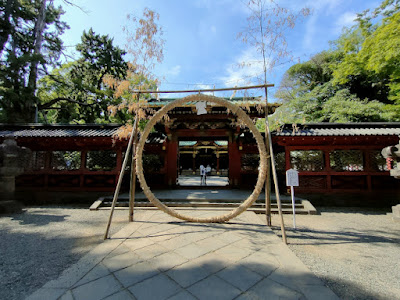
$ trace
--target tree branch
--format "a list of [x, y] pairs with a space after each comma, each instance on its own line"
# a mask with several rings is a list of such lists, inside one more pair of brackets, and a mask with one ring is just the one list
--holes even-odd
[[90, 11], [76, 4], [71, 1], [65, 0], [63, 0], [63, 2], [70, 6], [75, 7], [82, 11], [84, 13], [88, 15]]
[[84, 106], [90, 106], [94, 104], [91, 104], [80, 102], [76, 100], [70, 98], [62, 97], [57, 97], [46, 103], [39, 105], [38, 108], [40, 110], [50, 109], [52, 105], [59, 102], [60, 101], [67, 101], [69, 102], [78, 104]]

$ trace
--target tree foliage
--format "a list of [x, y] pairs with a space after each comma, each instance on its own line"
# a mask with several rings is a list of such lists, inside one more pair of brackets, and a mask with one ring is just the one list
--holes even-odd
[[386, 0], [376, 9], [372, 12], [366, 11], [358, 15], [356, 26], [345, 30], [341, 36], [332, 43], [331, 49], [317, 54], [308, 61], [294, 65], [287, 71], [275, 96], [284, 103], [275, 116], [275, 121], [284, 116], [285, 122], [356, 122], [379, 121], [400, 121], [400, 54], [398, 50], [400, 45], [400, 18], [399, 1]]
[[113, 98], [114, 90], [104, 83], [104, 79], [107, 75], [122, 79], [127, 75], [128, 65], [123, 56], [127, 53], [118, 47], [113, 45], [113, 40], [106, 35], [98, 35], [91, 29], [87, 32], [83, 32], [80, 43], [75, 47], [80, 56], [73, 62], [66, 63], [59, 68], [53, 70], [51, 74], [43, 78], [40, 83], [39, 94], [41, 101], [40, 108], [48, 122], [70, 122], [87, 123], [124, 121], [125, 117], [122, 113], [115, 118], [110, 117], [107, 110], [109, 105], [117, 103], [118, 99]]
[[[164, 43], [162, 27], [158, 24], [159, 18], [159, 14], [152, 10], [145, 8], [143, 12], [143, 16], [139, 18], [132, 15], [128, 15], [128, 25], [123, 28], [126, 35], [127, 41], [126, 49], [133, 59], [128, 65], [128, 69], [125, 78], [122, 79], [112, 75], [105, 76], [104, 81], [109, 87], [115, 89], [114, 97], [120, 100], [119, 104], [113, 104], [108, 107], [112, 117], [113, 116], [123, 111], [136, 116], [141, 120], [143, 125], [148, 114], [150, 111], [147, 106], [147, 100], [152, 96], [148, 93], [140, 93], [140, 90], [156, 90], [159, 82], [155, 75], [152, 72], [156, 63], [161, 63], [163, 59], [163, 49]], [[119, 138], [125, 137], [131, 133], [131, 124], [128, 124], [119, 131]]]
[[0, 118], [6, 122], [33, 122], [35, 118], [35, 112], [39, 101], [36, 96], [37, 82], [39, 77], [47, 72], [48, 67], [57, 66], [62, 48], [62, 43], [60, 36], [68, 26], [60, 18], [63, 13], [62, 7], [54, 7], [53, 1], [41, 0], [30, 1], [16, 0], [1, 0], [0, 5], [1, 24], [0, 39], [0, 57], [1, 61], [0, 74]]
[[[60, 36], [68, 26], [59, 19], [64, 12], [61, 7], [55, 8], [52, 0], [0, 0], [0, 56], [1, 60], [0, 73], [0, 122], [32, 122], [36, 120], [39, 112], [40, 121], [49, 122], [83, 123], [108, 122], [124, 122], [131, 118], [129, 114], [133, 112], [137, 113], [137, 105], [130, 103], [137, 103], [139, 98], [136, 93], [132, 96], [131, 91], [139, 89], [156, 89], [157, 81], [151, 73], [152, 67], [163, 59], [163, 44], [161, 27], [157, 23], [159, 17], [157, 13], [145, 8], [142, 19], [128, 15], [128, 25], [123, 28], [127, 36], [127, 52], [112, 44], [113, 40], [106, 35], [95, 34], [92, 29], [83, 33], [81, 42], [75, 47], [79, 56], [72, 61], [61, 64], [59, 59], [63, 48]], [[127, 62], [124, 57], [129, 52], [131, 63]], [[70, 1], [63, 1], [69, 5]]]

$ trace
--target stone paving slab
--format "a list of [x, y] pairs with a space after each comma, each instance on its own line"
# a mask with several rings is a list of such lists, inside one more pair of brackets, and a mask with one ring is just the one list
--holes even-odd
[[[336, 295], [322, 283], [254, 213], [246, 212], [227, 223], [203, 224], [182, 222], [159, 211], [149, 210], [135, 212], [135, 222], [129, 223], [110, 239], [93, 249], [76, 264], [64, 271], [58, 279], [49, 282], [26, 299], [73, 299], [77, 300], [98, 299], [263, 299], [338, 299]], [[207, 217], [217, 212], [199, 210], [194, 212], [197, 216]]]

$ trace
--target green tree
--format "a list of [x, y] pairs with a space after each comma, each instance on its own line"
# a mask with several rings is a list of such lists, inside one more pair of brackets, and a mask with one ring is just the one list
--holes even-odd
[[61, 7], [55, 8], [53, 1], [41, 0], [31, 1], [5, 0], [0, 3], [3, 14], [2, 23], [3, 27], [0, 33], [0, 57], [1, 61], [0, 74], [0, 108], [2, 121], [9, 122], [34, 122], [38, 100], [36, 94], [37, 82], [39, 77], [46, 73], [46, 69], [51, 66], [57, 66], [62, 47], [60, 36], [68, 26], [59, 19], [64, 12]]
[[[400, 45], [400, 39], [397, 34], [400, 30], [399, 22], [400, 18], [398, 1], [385, 1], [370, 14], [368, 10], [358, 16], [358, 25], [344, 31], [341, 37], [332, 43], [332, 48], [328, 51], [323, 51], [306, 62], [294, 65], [286, 73], [279, 89], [275, 96], [283, 102], [274, 117], [276, 123], [281, 117], [287, 122], [355, 122], [378, 121], [393, 121], [400, 120], [400, 104], [399, 99], [400, 83], [399, 68], [400, 56], [397, 50]], [[381, 21], [377, 21], [380, 17]]]
[[366, 30], [363, 30], [358, 26], [351, 29], [346, 30], [340, 38], [333, 43], [335, 51], [339, 53], [340, 57], [331, 67], [333, 72], [333, 83], [338, 86], [346, 86], [352, 93], [357, 95], [360, 98], [374, 99], [384, 103], [388, 103], [388, 95], [387, 78], [381, 74], [372, 72], [365, 67], [366, 61], [360, 58], [359, 54], [363, 47], [365, 40], [365, 34]]
[[384, 121], [388, 119], [386, 115], [384, 104], [376, 100], [361, 100], [358, 98], [347, 89], [342, 89], [338, 91], [324, 103], [323, 103], [320, 115], [321, 115], [318, 121], [329, 122], [338, 122], [342, 123], [349, 122], [371, 122]]
[[128, 65], [122, 57], [127, 53], [118, 47], [113, 45], [113, 41], [109, 36], [96, 34], [91, 28], [88, 32], [84, 31], [80, 42], [76, 47], [80, 57], [74, 62], [67, 63], [55, 70], [41, 81], [40, 94], [41, 100], [40, 109], [50, 122], [74, 122], [87, 123], [123, 121], [126, 115], [120, 113], [116, 116], [120, 118], [110, 117], [107, 110], [109, 106], [113, 104], [117, 105], [121, 102], [113, 97], [114, 89], [104, 84], [104, 77], [109, 76], [120, 79], [125, 77], [128, 69]]
[[385, 93], [382, 93], [385, 98], [382, 102], [391, 103], [400, 101], [400, 54], [398, 50], [400, 46], [400, 37], [398, 33], [400, 30], [400, 11], [391, 16], [383, 19], [381, 25], [376, 28], [373, 32], [366, 37], [361, 46], [360, 50], [344, 60], [335, 72], [336, 82], [343, 83], [347, 83], [353, 74], [361, 73], [368, 74], [368, 78], [378, 87], [385, 90]]
[[280, 87], [275, 96], [285, 103], [291, 101], [297, 97], [301, 97], [305, 94], [310, 92], [316, 88], [328, 82], [332, 79], [332, 75], [331, 64], [338, 59], [336, 52], [330, 51], [324, 51], [314, 56], [310, 60], [303, 63], [299, 63], [292, 66], [285, 74], [281, 83]]
[[[370, 14], [368, 10], [358, 16], [358, 25], [336, 42], [337, 50], [343, 52], [343, 60], [336, 65], [333, 73], [334, 77], [333, 84], [349, 86], [351, 92], [356, 94], [359, 98], [366, 98], [387, 104], [385, 109], [389, 112], [399, 112], [400, 88], [400, 72], [398, 67], [400, 63], [400, 55], [397, 50], [400, 45], [400, 39], [398, 33], [400, 30], [400, 1], [386, 0], [376, 9]], [[357, 35], [358, 39], [356, 43], [349, 37]]]

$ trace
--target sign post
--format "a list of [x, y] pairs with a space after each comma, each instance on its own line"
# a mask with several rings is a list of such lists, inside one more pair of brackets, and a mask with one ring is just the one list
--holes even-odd
[[295, 201], [294, 190], [294, 186], [299, 186], [299, 180], [298, 171], [297, 171], [293, 169], [290, 169], [286, 171], [286, 185], [289, 186], [290, 186], [291, 194], [292, 205], [293, 213], [293, 228], [296, 229], [295, 214]]

